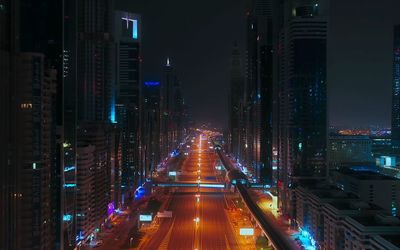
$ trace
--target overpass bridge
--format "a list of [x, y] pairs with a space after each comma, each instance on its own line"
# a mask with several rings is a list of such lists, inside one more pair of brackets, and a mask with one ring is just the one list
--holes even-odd
[[[152, 185], [154, 187], [189, 187], [210, 188], [227, 188], [229, 187], [228, 183], [218, 182], [208, 182], [210, 183], [204, 182], [199, 182], [201, 183], [195, 182], [153, 182]], [[256, 183], [249, 183], [242, 180], [232, 179], [231, 184], [234, 185], [240, 184], [244, 185], [248, 188], [264, 188], [266, 187], [262, 184]]]
[[211, 183], [202, 182], [198, 183], [200, 182], [155, 182], [151, 184], [154, 187], [189, 187], [208, 188], [225, 188], [226, 186], [226, 184], [224, 183], [210, 182]]
[[[260, 208], [252, 199], [248, 191], [249, 184], [246, 177], [245, 182], [243, 179], [245, 175], [239, 170], [235, 168], [232, 164], [221, 151], [220, 149], [215, 149], [222, 163], [230, 175], [228, 175], [232, 184], [236, 185], [238, 191], [243, 200], [250, 212], [253, 218], [273, 247], [275, 249], [281, 250], [294, 249], [298, 248], [292, 239], [286, 236], [280, 229], [276, 227], [276, 223], [271, 219], [265, 216], [263, 212]], [[256, 184], [252, 187], [260, 186], [260, 184]]]

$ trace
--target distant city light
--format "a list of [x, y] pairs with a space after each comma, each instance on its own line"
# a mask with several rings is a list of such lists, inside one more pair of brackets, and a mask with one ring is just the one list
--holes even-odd
[[71, 221], [72, 219], [72, 215], [68, 214], [64, 215], [63, 216], [63, 221]]
[[109, 216], [114, 213], [115, 208], [115, 204], [116, 203], [112, 202], [108, 204], [107, 213], [108, 217]]
[[203, 183], [198, 185], [201, 187], [216, 188], [223, 188], [226, 186], [223, 184], [209, 184]]
[[152, 220], [152, 215], [148, 215], [142, 214], [139, 216], [139, 221], [144, 222], [151, 222]]
[[132, 33], [133, 39], [137, 39], [138, 37], [138, 22], [137, 20], [133, 20], [133, 31]]
[[68, 172], [76, 169], [76, 167], [74, 166], [67, 166], [64, 168], [64, 172]]
[[110, 118], [110, 122], [115, 124], [116, 122], [117, 124], [116, 117], [115, 103], [112, 103], [111, 105]]
[[245, 236], [250, 236], [254, 235], [254, 229], [252, 228], [240, 228], [240, 235]]

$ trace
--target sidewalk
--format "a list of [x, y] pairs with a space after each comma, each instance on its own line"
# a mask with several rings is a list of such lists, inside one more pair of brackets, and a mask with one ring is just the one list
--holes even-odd
[[228, 194], [224, 195], [226, 206], [225, 213], [229, 221], [229, 224], [234, 234], [239, 247], [239, 249], [252, 250], [256, 250], [255, 239], [256, 235], [257, 237], [257, 232], [255, 232], [255, 236], [240, 236], [240, 228], [251, 228], [255, 227], [251, 224], [250, 215], [246, 211], [241, 209], [237, 207], [234, 201], [236, 195]]

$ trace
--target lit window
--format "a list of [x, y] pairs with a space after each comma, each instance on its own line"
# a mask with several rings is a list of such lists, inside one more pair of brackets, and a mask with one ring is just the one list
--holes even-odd
[[32, 109], [32, 103], [23, 103], [20, 105], [21, 109]]

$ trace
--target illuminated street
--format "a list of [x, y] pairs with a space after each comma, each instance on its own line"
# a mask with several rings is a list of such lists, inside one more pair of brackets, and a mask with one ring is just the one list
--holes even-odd
[[[160, 220], [158, 229], [151, 236], [145, 237], [139, 249], [213, 249], [217, 250], [226, 249], [241, 249], [238, 240], [239, 235], [235, 234], [226, 213], [227, 204], [224, 196], [224, 189], [210, 188], [207, 189], [203, 188], [177, 188], [172, 195], [170, 204], [166, 210], [172, 211], [172, 218], [164, 218]], [[182, 182], [198, 182], [217, 183], [221, 179], [215, 167], [217, 157], [207, 140], [201, 140], [201, 143], [197, 137], [195, 142], [192, 146], [187, 158], [183, 163], [181, 171], [181, 176], [178, 172], [177, 181]]]

